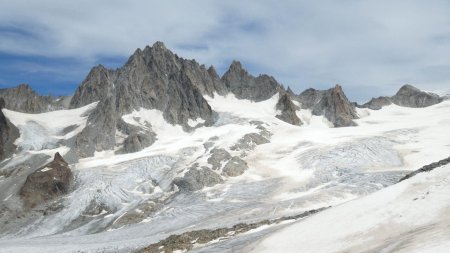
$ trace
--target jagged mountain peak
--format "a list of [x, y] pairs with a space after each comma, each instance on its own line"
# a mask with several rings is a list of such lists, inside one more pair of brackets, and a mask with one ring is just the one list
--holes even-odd
[[262, 101], [267, 99], [271, 97], [281, 90], [283, 90], [282, 86], [271, 76], [266, 75], [262, 74], [257, 77], [256, 78], [243, 68], [240, 62], [234, 60], [231, 64], [229, 68], [221, 78], [227, 89], [234, 94], [237, 98], [242, 99], [247, 99], [255, 101]]
[[342, 88], [338, 83], [334, 87], [327, 90], [318, 90], [311, 88], [307, 89], [297, 96], [297, 101], [298, 99], [304, 109], [310, 109], [314, 115], [322, 115], [326, 118], [336, 127], [350, 126], [354, 126], [357, 124], [352, 120], [359, 118], [354, 107], [350, 102], [346, 96]]
[[421, 90], [414, 86], [409, 84], [405, 84], [400, 88], [394, 96], [390, 97], [383, 96], [377, 98], [373, 98], [368, 102], [362, 105], [361, 107], [375, 110], [379, 110], [384, 106], [389, 105], [393, 103], [399, 106], [417, 108], [430, 106], [441, 102], [445, 99], [436, 94], [430, 92], [426, 92]]

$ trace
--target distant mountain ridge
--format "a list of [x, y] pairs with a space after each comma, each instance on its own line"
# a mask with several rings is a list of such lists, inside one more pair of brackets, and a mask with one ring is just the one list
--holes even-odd
[[[335, 127], [356, 126], [353, 120], [358, 118], [354, 104], [349, 101], [340, 85], [327, 90], [308, 89], [297, 95], [290, 88], [286, 89], [273, 77], [266, 75], [253, 76], [245, 70], [240, 62], [234, 60], [223, 76], [219, 77], [213, 66], [207, 68], [195, 61], [182, 58], [172, 52], [161, 42], [157, 42], [152, 46], [136, 50], [122, 67], [114, 70], [108, 69], [101, 65], [94, 66], [72, 97], [53, 98], [49, 96], [40, 96], [27, 85], [23, 84], [15, 88], [0, 90], [0, 97], [4, 98], [7, 109], [30, 113], [38, 113], [60, 109], [81, 107], [95, 102], [99, 102], [96, 108], [89, 114], [87, 126], [74, 138], [70, 155], [75, 158], [91, 156], [97, 151], [118, 149], [122, 152], [136, 152], [150, 145], [158, 138], [153, 132], [150, 125], [145, 131], [123, 121], [122, 116], [142, 108], [159, 110], [168, 123], [180, 125], [187, 131], [200, 126], [209, 126], [215, 123], [217, 116], [204, 96], [212, 97], [216, 94], [224, 96], [230, 93], [239, 99], [247, 99], [255, 102], [264, 101], [279, 93], [276, 107], [278, 114], [273, 116], [290, 124], [299, 125], [304, 124], [296, 113], [300, 109], [309, 109], [313, 115], [323, 116]], [[423, 92], [412, 86], [406, 84], [392, 97], [383, 97], [375, 98], [360, 107], [375, 109], [393, 103], [401, 106], [414, 107], [424, 107], [438, 103], [444, 99], [435, 94]], [[119, 142], [116, 136], [119, 132], [125, 139]], [[202, 122], [193, 126], [188, 122]]]

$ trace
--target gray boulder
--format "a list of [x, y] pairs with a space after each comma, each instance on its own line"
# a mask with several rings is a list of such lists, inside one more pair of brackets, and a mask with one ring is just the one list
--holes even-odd
[[23, 186], [20, 191], [20, 195], [26, 206], [31, 208], [62, 195], [67, 194], [69, 191], [73, 181], [73, 175], [68, 165], [64, 160], [59, 153], [56, 153], [53, 161], [40, 168], [28, 176]]
[[344, 93], [340, 85], [336, 85], [334, 88], [327, 90], [321, 91], [319, 90], [309, 89], [301, 93], [298, 97], [302, 107], [306, 109], [311, 109], [313, 115], [322, 115], [332, 123], [336, 127], [354, 126], [357, 124], [352, 120], [358, 118], [354, 105], [351, 104]]
[[230, 160], [229, 160], [227, 164], [224, 166], [223, 171], [224, 174], [230, 177], [235, 177], [243, 174], [248, 168], [248, 166], [246, 162], [240, 158], [236, 156], [235, 156]]
[[285, 94], [280, 94], [280, 97], [276, 105], [276, 109], [280, 111], [282, 113], [278, 115], [275, 116], [278, 118], [290, 124], [295, 125], [302, 125], [301, 121], [296, 114], [297, 107], [295, 106], [290, 97], [291, 96], [287, 94], [289, 93], [283, 93]]
[[281, 85], [272, 77], [267, 75], [261, 75], [255, 78], [251, 75], [244, 69], [242, 67], [241, 63], [237, 61], [233, 61], [228, 70], [223, 76], [221, 80], [225, 85], [228, 90], [234, 94], [237, 98], [242, 99], [248, 99], [256, 102], [265, 100], [271, 97], [283, 89]]
[[174, 179], [174, 184], [178, 186], [181, 191], [195, 191], [203, 189], [205, 187], [209, 187], [213, 186], [217, 184], [223, 183], [223, 180], [220, 175], [205, 167], [200, 168], [199, 170], [198, 165], [194, 165], [185, 173], [183, 177], [179, 177]]
[[14, 144], [15, 140], [20, 136], [19, 130], [6, 118], [2, 111], [5, 107], [5, 102], [3, 98], [0, 98], [0, 161], [8, 157], [14, 153], [16, 149], [16, 147]]
[[400, 106], [418, 108], [430, 106], [442, 102], [443, 99], [436, 94], [422, 91], [413, 86], [407, 84], [407, 85], [402, 86], [399, 90], [392, 98], [392, 102]]

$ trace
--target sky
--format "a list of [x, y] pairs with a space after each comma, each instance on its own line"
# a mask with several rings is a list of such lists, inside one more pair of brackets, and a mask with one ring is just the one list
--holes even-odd
[[267, 74], [274, 76], [279, 82], [297, 92], [310, 88], [325, 89], [341, 83], [348, 97], [354, 101], [363, 102], [375, 96], [394, 94], [401, 85], [408, 83], [429, 91], [450, 90], [450, 0], [389, 0], [322, 0], [318, 1], [288, 0], [229, 0], [225, 1], [203, 0], [175, 0], [171, 1], [135, 0], [124, 1], [110, 0], [80, 0], [74, 1], [46, 0], [0, 0], [0, 88], [16, 86], [21, 83], [27, 83], [41, 94], [66, 95], [73, 93], [92, 67], [100, 63], [110, 68], [120, 68], [136, 49], [161, 41], [171, 50], [183, 58], [194, 59], [207, 66], [214, 65], [220, 74], [224, 73], [233, 60], [239, 60], [252, 75]]

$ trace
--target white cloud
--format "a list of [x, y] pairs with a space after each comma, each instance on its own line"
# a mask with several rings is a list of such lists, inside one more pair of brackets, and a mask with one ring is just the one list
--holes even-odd
[[[136, 49], [159, 40], [165, 42], [167, 46], [181, 56], [188, 58], [195, 58], [202, 63], [215, 65], [222, 70], [229, 64], [231, 59], [238, 59], [249, 65], [252, 73], [269, 73], [285, 84], [295, 88], [299, 91], [310, 86], [324, 88], [340, 82], [356, 98], [366, 98], [371, 95], [390, 94], [402, 84], [408, 82], [427, 89], [441, 89], [450, 86], [450, 75], [445, 70], [450, 64], [450, 7], [448, 1], [401, 1], [356, 1], [352, 0], [320, 1], [195, 1], [105, 1], [66, 1], [48, 0], [34, 1], [17, 0], [13, 1], [0, 1], [0, 51], [11, 53], [61, 57], [74, 57], [93, 62], [102, 57], [128, 56]], [[5, 33], [4, 28], [15, 28]]]

